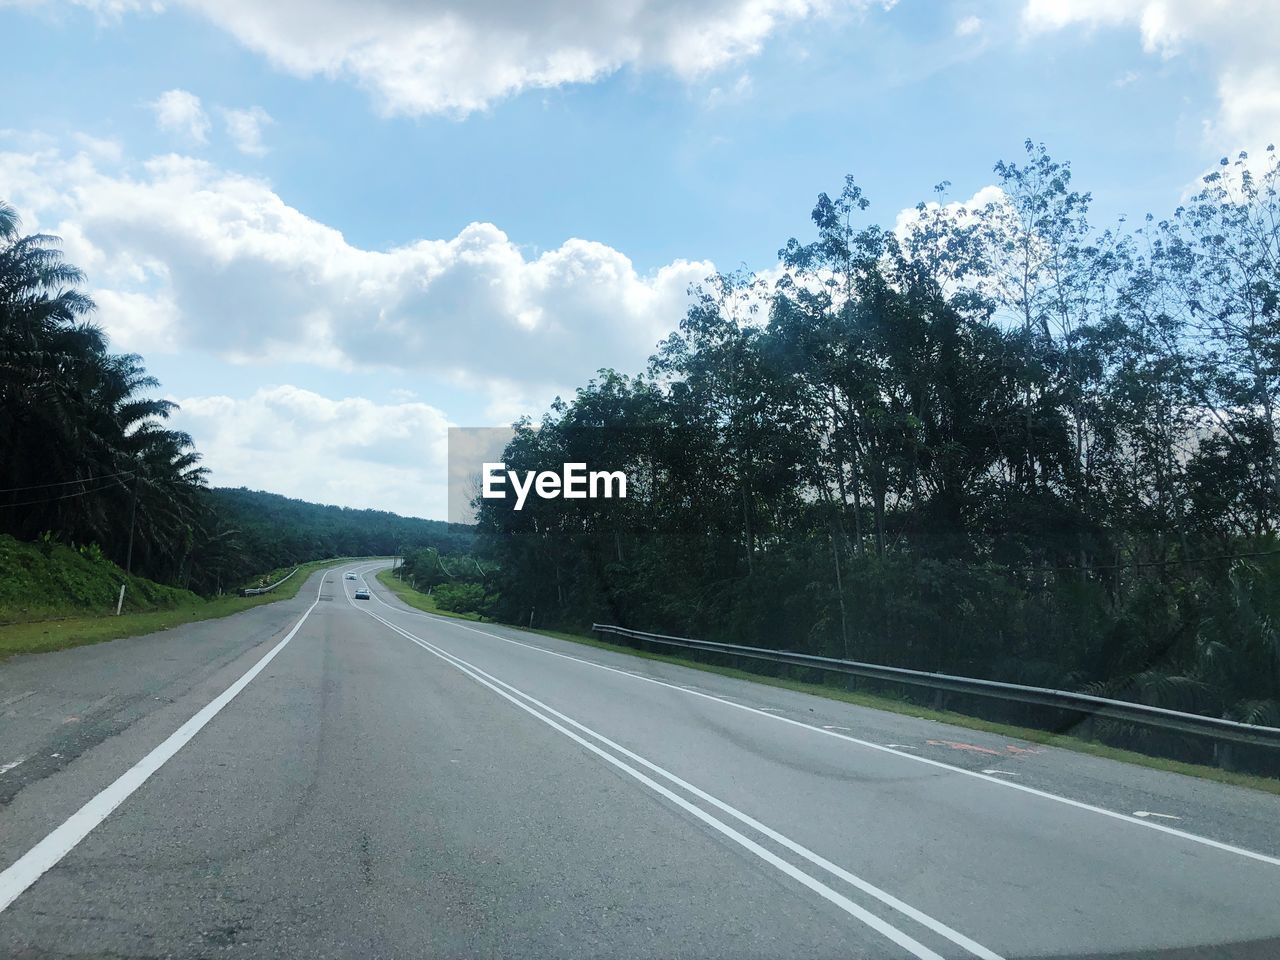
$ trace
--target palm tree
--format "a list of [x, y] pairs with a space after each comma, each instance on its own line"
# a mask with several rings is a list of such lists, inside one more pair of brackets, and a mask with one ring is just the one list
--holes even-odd
[[212, 525], [199, 498], [207, 476], [190, 436], [163, 426], [177, 405], [148, 395], [160, 386], [137, 355], [109, 353], [106, 334], [89, 319], [95, 307], [83, 289], [84, 273], [64, 260], [57, 238], [42, 234], [23, 236], [15, 208], [0, 201], [0, 530], [28, 540], [47, 530], [70, 542], [99, 542], [111, 558], [124, 561], [134, 542], [140, 571], [161, 579], [176, 579], [196, 543]]

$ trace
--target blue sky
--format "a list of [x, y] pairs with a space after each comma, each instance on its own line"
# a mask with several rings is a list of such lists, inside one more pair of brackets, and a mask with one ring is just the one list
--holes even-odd
[[652, 344], [679, 321], [685, 286], [714, 267], [768, 269], [788, 236], [805, 236], [812, 200], [851, 172], [873, 200], [870, 215], [885, 223], [950, 179], [949, 198], [962, 201], [992, 182], [995, 160], [1018, 157], [1028, 136], [1073, 162], [1077, 186], [1095, 193], [1094, 222], [1170, 211], [1201, 172], [1226, 152], [1265, 145], [1280, 119], [1280, 74], [1271, 62], [1280, 34], [1263, 0], [1018, 0], [1014, 2], [743, 0], [640, 1], [626, 8], [512, 0], [274, 4], [268, 13], [248, 1], [0, 3], [0, 31], [7, 39], [0, 118], [0, 196], [16, 204], [29, 227], [61, 233], [87, 275], [116, 348], [143, 352], [220, 483], [256, 486], [310, 499], [444, 516], [444, 426], [489, 424], [540, 411], [557, 391], [571, 390], [602, 365], [637, 371]]

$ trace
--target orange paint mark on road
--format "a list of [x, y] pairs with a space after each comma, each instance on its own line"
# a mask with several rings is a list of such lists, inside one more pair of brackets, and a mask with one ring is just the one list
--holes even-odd
[[954, 750], [975, 752], [992, 755], [1000, 755], [999, 751], [967, 743], [945, 740], [931, 740], [926, 741], [929, 745], [938, 746], [945, 746]]

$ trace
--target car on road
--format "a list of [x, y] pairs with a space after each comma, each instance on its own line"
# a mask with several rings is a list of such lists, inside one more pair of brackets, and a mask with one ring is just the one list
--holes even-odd
[[351, 572], [347, 572], [344, 579], [353, 581], [357, 579], [356, 573]]
[[358, 600], [367, 600], [371, 598], [367, 588], [358, 588], [354, 594], [354, 598]]

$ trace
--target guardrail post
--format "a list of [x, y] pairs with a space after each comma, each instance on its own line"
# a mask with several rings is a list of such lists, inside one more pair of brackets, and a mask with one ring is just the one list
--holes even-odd
[[1236, 769], [1233, 753], [1232, 744], [1228, 742], [1219, 740], [1214, 742], [1213, 749], [1214, 765], [1224, 770], [1231, 771]]

